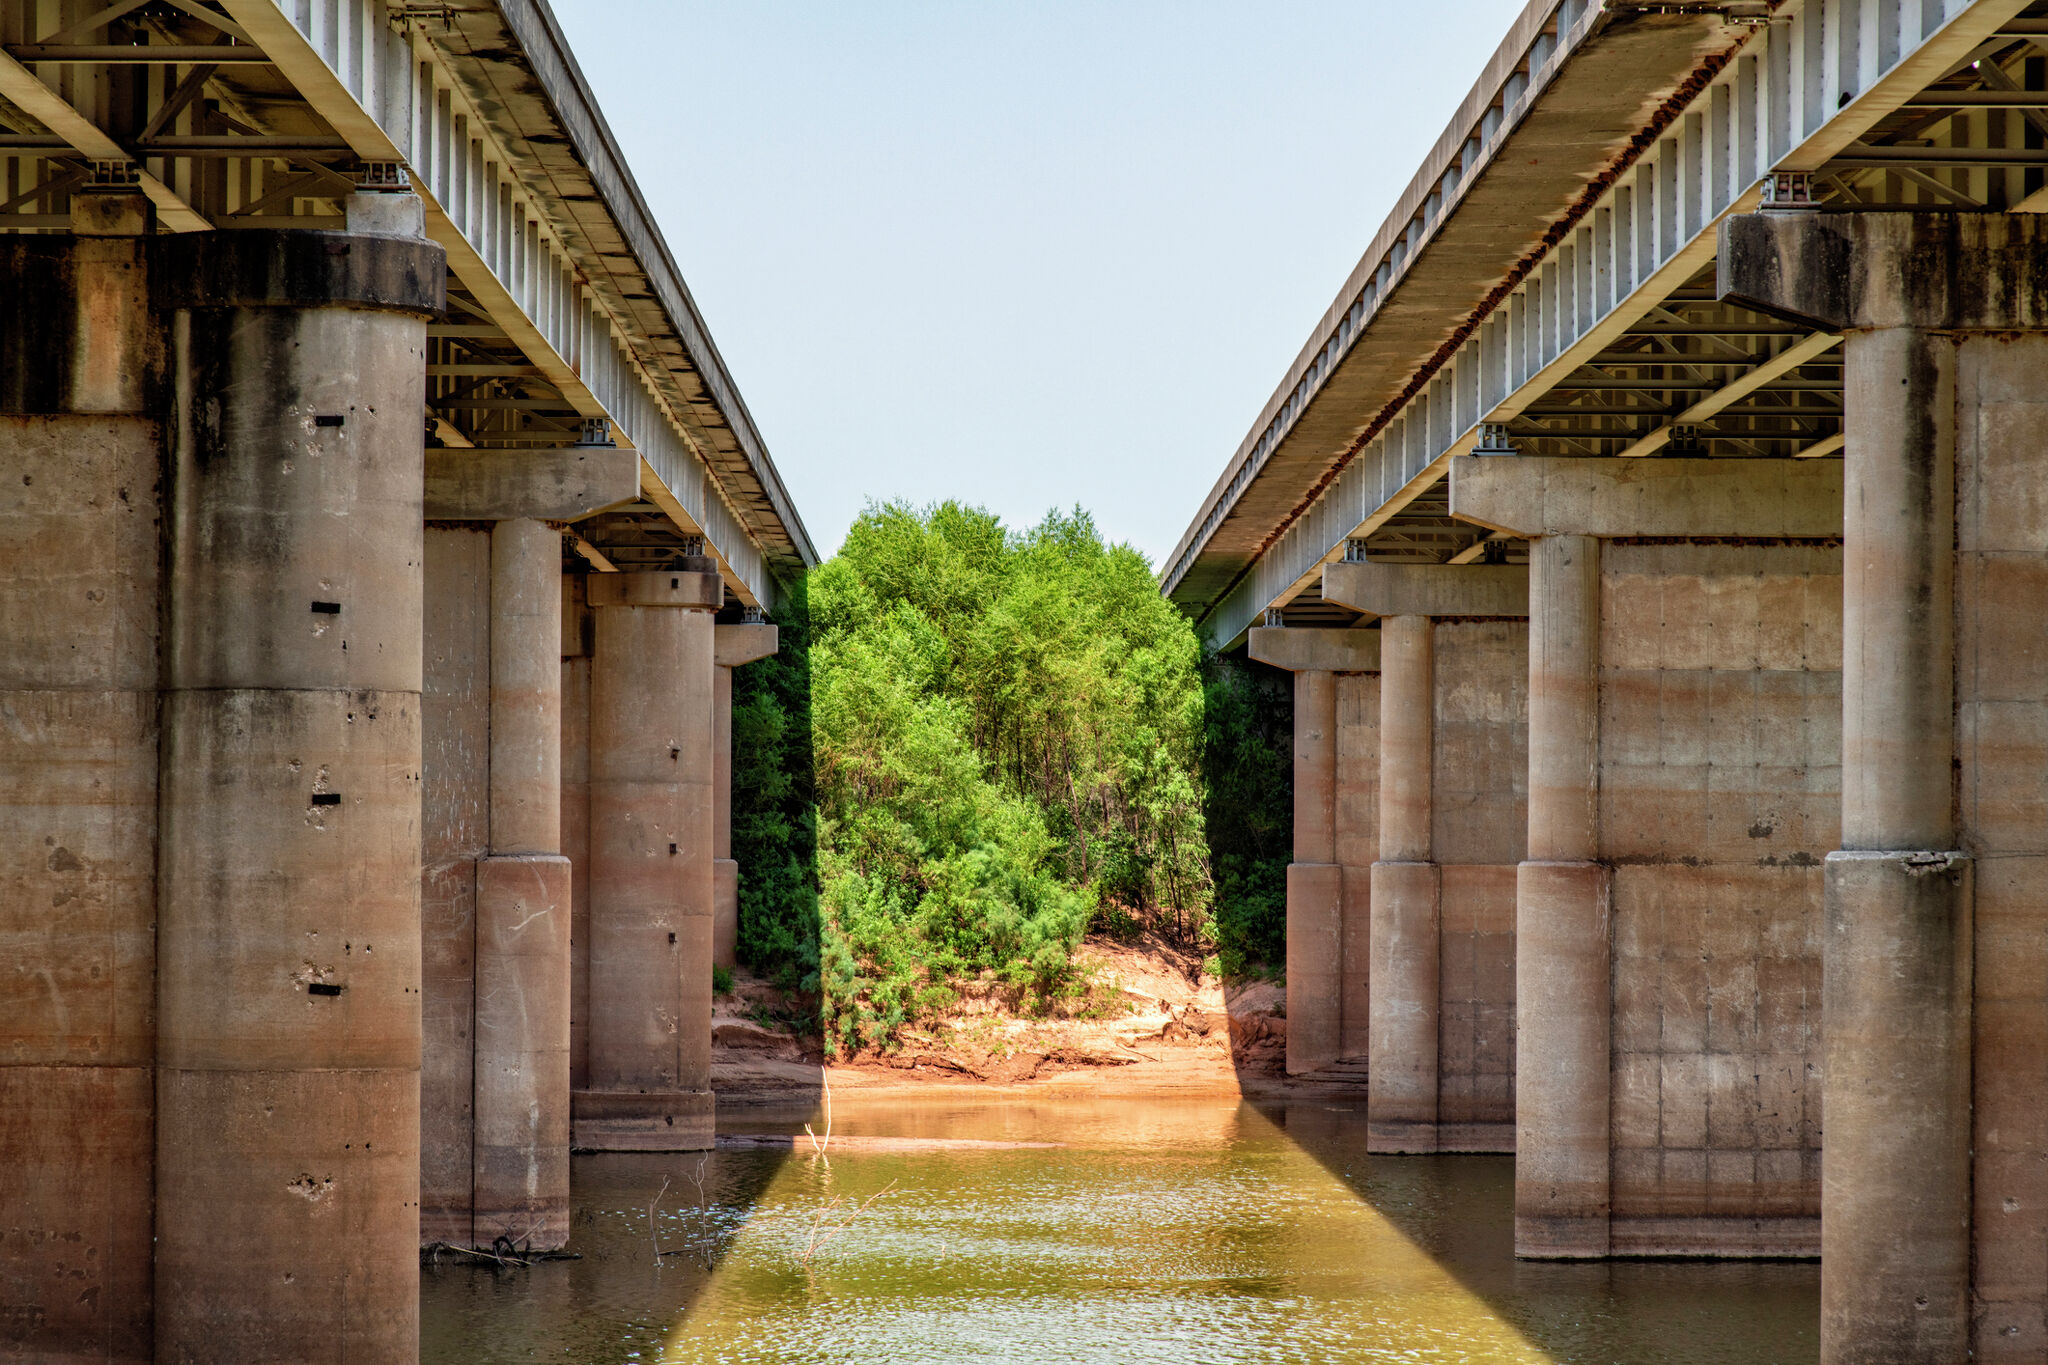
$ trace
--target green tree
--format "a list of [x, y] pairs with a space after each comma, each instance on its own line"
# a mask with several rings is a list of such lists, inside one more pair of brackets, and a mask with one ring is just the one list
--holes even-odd
[[1262, 967], [1278, 969], [1285, 958], [1286, 868], [1292, 856], [1292, 691], [1290, 675], [1235, 655], [1214, 654], [1204, 664], [1204, 734], [1202, 767], [1205, 821], [1217, 902], [1215, 936], [1222, 970], [1233, 975]]
[[1159, 919], [1190, 938], [1204, 932], [1212, 899], [1199, 770], [1204, 739], [1200, 649], [1185, 619], [1161, 597], [1144, 556], [1127, 546], [1106, 544], [1086, 512], [1054, 513], [1026, 533], [1009, 532], [988, 512], [947, 502], [925, 510], [894, 503], [870, 507], [850, 530], [842, 550], [809, 578], [812, 743], [819, 815], [819, 979], [828, 1038], [836, 1047], [878, 1046], [906, 1023], [951, 1001], [959, 979], [988, 971], [1040, 1001], [1073, 989], [1072, 952], [1093, 917]]

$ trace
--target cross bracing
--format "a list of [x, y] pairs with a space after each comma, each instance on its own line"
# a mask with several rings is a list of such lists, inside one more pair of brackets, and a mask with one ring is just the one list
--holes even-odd
[[152, 198], [160, 231], [341, 227], [341, 201], [371, 167], [402, 166], [427, 207], [429, 231], [449, 252], [449, 316], [431, 331], [424, 437], [430, 445], [506, 449], [573, 443], [598, 419], [642, 457], [643, 510], [670, 523], [673, 541], [700, 534], [740, 601], [772, 606], [777, 576], [816, 559], [800, 520], [546, 7], [528, 0], [419, 5], [373, 0], [32, 0], [0, 9], [0, 232], [69, 231], [71, 196], [96, 180], [124, 178]]
[[[1654, 457], [1660, 453], [1824, 458], [1840, 453], [1840, 349], [1811, 329], [1714, 303], [1713, 263], [1718, 222], [1757, 207], [1775, 172], [1809, 172], [1813, 196], [1829, 209], [2048, 210], [2048, 7], [2005, 0], [1815, 0], [1674, 14], [1645, 7], [1545, 1], [1529, 7], [1163, 567], [1163, 586], [1220, 646], [1233, 642], [1269, 608], [1289, 608], [1352, 543], [1395, 562], [1466, 562], [1492, 551], [1444, 509], [1444, 472], [1452, 455], [1472, 452], [1488, 433], [1527, 454]], [[1557, 129], [1591, 98], [1573, 71], [1599, 72], [1622, 49], [1636, 62], [1640, 117], [1631, 131]], [[1557, 208], [1542, 222], [1528, 193], [1490, 181], [1525, 150], [1570, 154], [1575, 199], [1550, 186]], [[1489, 258], [1475, 243], [1489, 234], [1501, 244]]]

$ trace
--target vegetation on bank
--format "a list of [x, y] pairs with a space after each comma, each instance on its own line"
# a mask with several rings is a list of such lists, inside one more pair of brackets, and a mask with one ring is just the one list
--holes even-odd
[[1185, 942], [1212, 944], [1227, 971], [1281, 961], [1285, 867], [1291, 832], [1287, 679], [1243, 660], [1204, 657], [1191, 625], [1163, 596], [1142, 554], [1104, 541], [1086, 512], [1054, 513], [1026, 532], [1009, 531], [989, 513], [949, 502], [931, 508], [873, 506], [852, 527], [841, 550], [777, 609], [782, 652], [735, 674], [733, 850], [742, 867], [740, 956], [788, 986], [817, 991], [827, 1046], [835, 1051], [885, 1046], [900, 1028], [954, 1003], [959, 982], [992, 975], [1029, 1007], [1073, 997], [1081, 988], [1073, 953], [1085, 931], [1160, 928]]

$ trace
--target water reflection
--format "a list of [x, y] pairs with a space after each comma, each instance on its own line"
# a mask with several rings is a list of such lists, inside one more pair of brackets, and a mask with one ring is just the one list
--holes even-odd
[[[1678, 1264], [1535, 1265], [1511, 1258], [1510, 1158], [1364, 1158], [1362, 1116], [1317, 1107], [1263, 1111], [1230, 1099], [840, 1098], [829, 1160], [795, 1150], [722, 1150], [706, 1160], [700, 1197], [694, 1157], [580, 1157], [575, 1168], [579, 1261], [506, 1274], [447, 1266], [426, 1276], [422, 1342], [426, 1361], [710, 1361], [1328, 1362], [1794, 1362], [1814, 1359], [1817, 1272], [1813, 1266]], [[757, 1132], [799, 1131], [798, 1115], [747, 1123]], [[650, 1222], [647, 1208], [665, 1178], [670, 1183]]]

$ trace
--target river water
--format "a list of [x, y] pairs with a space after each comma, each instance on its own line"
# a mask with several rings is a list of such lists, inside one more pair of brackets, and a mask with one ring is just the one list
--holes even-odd
[[447, 1264], [423, 1268], [422, 1345], [427, 1365], [539, 1361], [614, 1362], [1160, 1362], [1493, 1362], [1708, 1365], [1814, 1361], [1817, 1354], [1818, 1267], [1812, 1264], [1635, 1262], [1569, 1265], [1516, 1262], [1511, 1255], [1511, 1157], [1366, 1157], [1363, 1113], [1326, 1105], [1264, 1107], [1225, 1098], [868, 1097], [840, 1095], [828, 1154], [814, 1155], [797, 1116], [720, 1117], [726, 1140], [760, 1144], [695, 1155], [588, 1155], [575, 1158], [573, 1247], [583, 1258], [509, 1270]]

